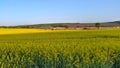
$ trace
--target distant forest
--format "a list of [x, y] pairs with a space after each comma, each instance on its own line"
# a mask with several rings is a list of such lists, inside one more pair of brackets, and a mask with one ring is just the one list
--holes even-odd
[[[36, 28], [47, 29], [58, 28], [56, 27], [63, 28], [79, 28], [92, 27], [96, 27], [96, 25], [95, 24], [97, 23], [55, 23], [53, 24], [39, 24], [29, 25], [25, 25], [11, 26], [0, 26], [0, 28]], [[116, 21], [112, 22], [101, 22], [103, 23], [98, 22], [100, 23], [100, 27], [120, 27], [120, 21]]]

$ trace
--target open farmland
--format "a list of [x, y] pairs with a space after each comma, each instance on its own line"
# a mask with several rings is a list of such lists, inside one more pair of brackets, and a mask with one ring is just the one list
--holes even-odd
[[4, 28], [5, 31], [2, 30], [4, 29], [0, 29], [0, 68], [120, 68], [120, 29], [116, 29], [90, 30], [60, 30], [62, 31], [55, 30], [51, 30], [45, 31], [44, 29], [41, 33], [41, 30], [28, 30], [28, 32], [25, 31], [21, 29], [19, 30], [23, 32], [18, 33], [20, 31], [14, 32], [19, 29], [15, 29], [17, 30], [12, 29], [12, 32], [10, 29], [6, 29], [9, 31], [7, 33], [5, 29]]

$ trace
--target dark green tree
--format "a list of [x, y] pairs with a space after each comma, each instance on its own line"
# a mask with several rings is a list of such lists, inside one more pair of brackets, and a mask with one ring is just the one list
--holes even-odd
[[100, 23], [99, 23], [95, 23], [95, 28], [96, 26], [99, 30], [101, 25]]

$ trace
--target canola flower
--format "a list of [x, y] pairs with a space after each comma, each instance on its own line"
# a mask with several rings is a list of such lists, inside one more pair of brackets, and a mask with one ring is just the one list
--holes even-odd
[[69, 31], [67, 32], [76, 31], [78, 30], [54, 30], [40, 29], [34, 29], [20, 28], [0, 28], [0, 35], [11, 34], [18, 34], [31, 33], [38, 33], [43, 32], [41, 33], [48, 32], [63, 32], [66, 31], [64, 32]]
[[0, 34], [18, 34], [29, 33], [33, 33], [46, 32], [50, 32], [50, 30], [37, 29], [29, 29], [17, 28], [1, 28], [0, 30]]
[[[62, 31], [56, 30], [48, 30], [51, 32], [43, 32], [20, 34], [8, 34], [0, 35], [0, 68], [120, 68], [120, 29], [110, 29], [105, 30], [76, 30], [60, 30]], [[20, 29], [23, 30], [24, 32], [24, 29]], [[29, 28], [28, 31], [29, 29], [31, 33], [31, 31]], [[18, 30], [17, 28], [16, 31]], [[25, 31], [26, 33], [26, 28]]]

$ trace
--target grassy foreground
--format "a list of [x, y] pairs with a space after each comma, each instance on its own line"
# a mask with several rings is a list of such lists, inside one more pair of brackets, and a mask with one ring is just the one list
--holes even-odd
[[120, 29], [94, 30], [81, 30], [73, 31], [75, 30], [69, 31], [52, 31], [46, 32], [37, 30], [37, 32], [33, 30], [33, 32], [32, 34], [32, 30], [31, 30], [27, 32], [21, 29], [19, 30], [23, 33], [25, 32], [26, 34], [21, 34], [17, 33], [13, 30], [9, 33], [10, 30], [8, 28], [8, 32], [0, 30], [0, 33], [3, 35], [0, 35], [0, 68], [120, 68]]

